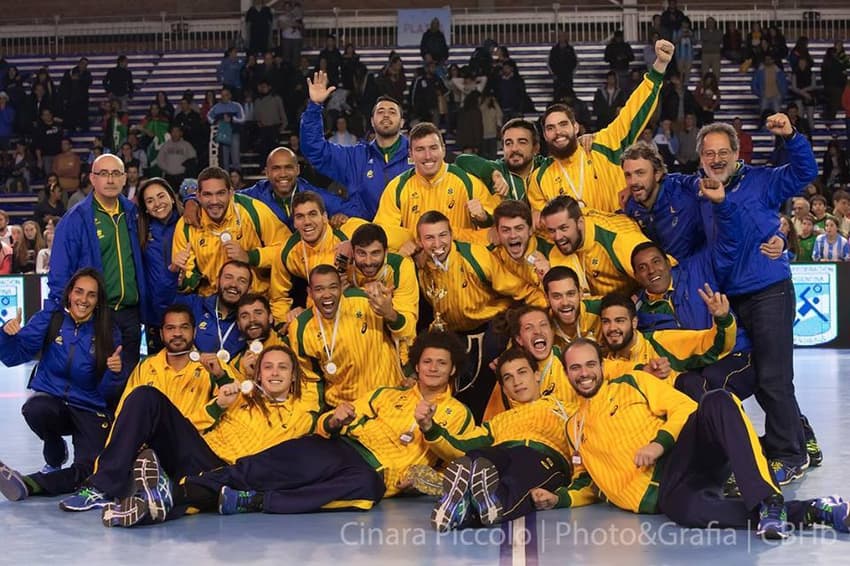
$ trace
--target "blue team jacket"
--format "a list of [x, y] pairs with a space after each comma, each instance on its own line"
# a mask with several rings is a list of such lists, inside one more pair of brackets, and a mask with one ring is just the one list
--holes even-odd
[[227, 334], [223, 347], [233, 356], [245, 348], [245, 337], [240, 333], [237, 322], [235, 310], [226, 318], [217, 323], [216, 306], [217, 295], [203, 297], [194, 294], [188, 295], [177, 295], [176, 302], [187, 305], [193, 312], [195, 319], [195, 346], [201, 353], [215, 353], [221, 349], [218, 326], [223, 337]]
[[[34, 315], [18, 334], [10, 336], [0, 330], [0, 361], [7, 366], [19, 365], [34, 360], [40, 351], [41, 358], [29, 385], [30, 389], [62, 399], [70, 406], [98, 413], [106, 413], [117, 403], [132, 368], [123, 367], [119, 375], [107, 370], [102, 377], [97, 375], [94, 353], [94, 323], [91, 319], [78, 325], [67, 312], [63, 314], [62, 324], [55, 340], [42, 350], [52, 317], [52, 310], [42, 310]], [[113, 349], [122, 343], [118, 327], [113, 326]]]
[[262, 180], [249, 187], [244, 189], [239, 192], [262, 202], [269, 207], [290, 230], [294, 230], [291, 217], [291, 198], [296, 192], [308, 190], [313, 191], [321, 195], [329, 217], [340, 212], [346, 216], [364, 218], [366, 213], [359, 198], [349, 198], [345, 200], [323, 189], [313, 186], [302, 178], [298, 178], [297, 183], [290, 196], [283, 205], [275, 195], [272, 183], [267, 179]]
[[383, 154], [374, 141], [368, 144], [361, 142], [354, 146], [345, 147], [325, 141], [321, 106], [310, 101], [301, 117], [300, 132], [300, 147], [303, 154], [319, 172], [337, 181], [347, 187], [350, 199], [355, 198], [361, 201], [365, 211], [363, 218], [371, 221], [375, 216], [383, 190], [389, 181], [412, 167], [409, 161], [409, 143], [407, 138], [402, 135], [400, 147], [389, 162], [385, 163]]
[[144, 305], [144, 318], [149, 325], [160, 326], [165, 309], [174, 303], [177, 294], [179, 273], [172, 272], [168, 268], [171, 263], [172, 253], [172, 241], [176, 224], [180, 217], [176, 209], [165, 223], [153, 220], [149, 226], [148, 241], [143, 253], [145, 280], [147, 288], [151, 290]]

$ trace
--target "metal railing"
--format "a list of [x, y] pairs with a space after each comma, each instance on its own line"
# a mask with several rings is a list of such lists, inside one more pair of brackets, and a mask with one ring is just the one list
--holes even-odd
[[[0, 26], [0, 48], [6, 56], [35, 55], [61, 56], [65, 54], [107, 52], [163, 52], [197, 50], [219, 50], [242, 45], [243, 21], [240, 14], [214, 14], [204, 18], [177, 16], [161, 13], [157, 16], [128, 21], [124, 19], [98, 19], [66, 21], [56, 15], [51, 22], [20, 23]], [[635, 36], [632, 40], [641, 41], [657, 9], [648, 7], [583, 10], [576, 6], [564, 8], [554, 4], [547, 8], [471, 10], [456, 11], [452, 14], [451, 41], [454, 45], [478, 45], [488, 37], [504, 45], [554, 42], [560, 29], [567, 30], [574, 43], [606, 41], [616, 29], [624, 28]], [[850, 33], [850, 8], [819, 10], [758, 8], [754, 6], [737, 10], [688, 10], [688, 15], [697, 27], [701, 27], [709, 16], [714, 17], [722, 27], [733, 24], [746, 31], [755, 23], [780, 25], [788, 41], [804, 34], [815, 40], [846, 39]], [[334, 10], [330, 14], [305, 16], [305, 48], [322, 46], [328, 33], [335, 33], [342, 43], [350, 42], [359, 47], [394, 47], [398, 45], [396, 12], [386, 10]], [[636, 19], [637, 27], [627, 25]]]

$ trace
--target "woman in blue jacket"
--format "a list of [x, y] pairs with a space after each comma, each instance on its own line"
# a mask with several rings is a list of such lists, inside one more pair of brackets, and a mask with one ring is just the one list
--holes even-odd
[[[0, 462], [0, 491], [9, 500], [19, 500], [35, 494], [55, 495], [72, 492], [92, 473], [95, 460], [105, 443], [110, 427], [110, 414], [122, 393], [128, 374], [121, 362], [120, 332], [110, 321], [102, 276], [93, 268], [83, 268], [73, 275], [64, 292], [63, 310], [39, 312], [22, 328], [20, 308], [17, 317], [4, 325], [0, 334], [0, 359], [6, 366], [15, 366], [34, 360], [40, 353], [40, 360], [33, 373], [28, 387], [33, 392], [21, 409], [27, 424], [44, 443], [43, 452], [47, 465], [39, 472], [24, 476]], [[61, 468], [68, 456], [67, 445], [62, 437], [69, 435], [73, 438], [74, 461], [68, 468]]]
[[171, 245], [176, 224], [182, 213], [182, 207], [169, 183], [161, 178], [152, 178], [142, 183], [139, 190], [139, 238], [142, 251], [146, 288], [153, 291], [147, 295], [143, 312], [143, 320], [145, 322], [149, 356], [154, 354], [163, 348], [160, 336], [159, 328], [165, 309], [173, 303], [177, 292], [180, 269], [173, 265]]

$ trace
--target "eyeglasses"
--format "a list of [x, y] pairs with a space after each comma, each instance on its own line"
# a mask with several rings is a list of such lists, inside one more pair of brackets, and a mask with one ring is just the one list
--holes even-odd
[[119, 178], [123, 177], [126, 173], [125, 172], [116, 170], [112, 171], [101, 170], [97, 172], [92, 172], [92, 174], [102, 179], [115, 178]]
[[722, 160], [728, 159], [733, 153], [730, 149], [722, 149], [718, 151], [711, 150], [703, 151], [701, 155], [706, 159], [711, 160], [715, 159], [716, 157]]

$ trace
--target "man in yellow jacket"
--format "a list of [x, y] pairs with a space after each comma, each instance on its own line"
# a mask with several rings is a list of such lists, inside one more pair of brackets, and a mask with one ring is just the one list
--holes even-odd
[[[735, 396], [723, 390], [709, 391], [698, 404], [650, 374], [636, 370], [610, 380], [603, 377], [603, 360], [600, 345], [585, 339], [578, 339], [566, 348], [564, 362], [570, 381], [580, 399], [578, 411], [569, 417], [566, 428], [573, 453], [573, 462], [584, 466], [596, 488], [611, 503], [622, 509], [638, 513], [663, 513], [676, 522], [686, 527], [755, 529], [757, 535], [771, 539], [787, 538], [792, 525], [807, 526], [818, 522], [848, 533], [847, 503], [833, 497], [786, 502], [769, 468], [753, 426]], [[740, 485], [741, 498], [723, 498], [719, 496], [727, 465], [731, 467]], [[552, 508], [562, 500], [554, 493], [542, 489], [533, 495], [538, 509]]]
[[565, 346], [577, 338], [585, 337], [594, 340], [599, 337], [601, 327], [599, 317], [600, 299], [591, 297], [582, 298], [580, 281], [576, 272], [567, 266], [555, 266], [548, 271], [543, 278], [542, 284], [552, 318], [556, 346], [563, 350]]

